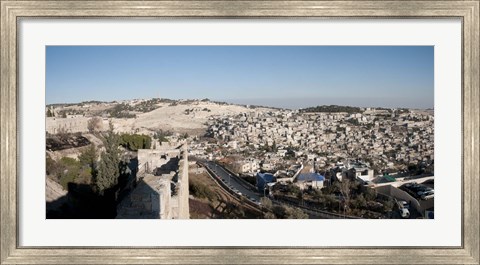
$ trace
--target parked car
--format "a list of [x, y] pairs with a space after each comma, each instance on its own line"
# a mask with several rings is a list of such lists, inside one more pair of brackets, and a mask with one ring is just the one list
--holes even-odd
[[419, 189], [418, 188], [417, 195], [418, 195], [420, 196], [425, 193], [428, 192], [432, 191], [432, 189], [428, 187], [423, 187]]
[[415, 182], [409, 182], [411, 183], [407, 183], [406, 182], [405, 187], [409, 188], [415, 185], [417, 185], [417, 183]]
[[432, 190], [428, 191], [427, 191], [420, 195], [422, 200], [427, 200], [433, 198], [434, 198], [434, 191]]

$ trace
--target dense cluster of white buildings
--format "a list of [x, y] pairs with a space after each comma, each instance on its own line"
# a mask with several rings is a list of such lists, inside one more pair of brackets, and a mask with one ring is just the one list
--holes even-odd
[[433, 112], [401, 109], [373, 109], [367, 108], [355, 113], [331, 113], [319, 112], [311, 113], [287, 110], [254, 111], [233, 116], [224, 115], [210, 118], [207, 134], [218, 140], [214, 143], [210, 142], [194, 142], [192, 147], [197, 156], [203, 154], [215, 158], [220, 158], [227, 155], [237, 155], [236, 164], [239, 172], [254, 172], [260, 169], [267, 171], [272, 171], [288, 167], [287, 160], [311, 164], [317, 171], [334, 166], [339, 161], [361, 160], [379, 173], [384, 170], [395, 171], [405, 170], [410, 165], [417, 165], [421, 163], [430, 163], [434, 158], [434, 121]]

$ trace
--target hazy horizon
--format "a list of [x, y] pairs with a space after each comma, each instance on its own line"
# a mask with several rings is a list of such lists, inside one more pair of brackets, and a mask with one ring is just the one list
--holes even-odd
[[47, 46], [46, 51], [46, 104], [73, 103], [95, 100], [107, 102], [143, 98], [196, 99], [208, 98], [213, 101], [219, 101], [238, 104], [257, 105], [294, 109], [323, 105], [344, 105], [361, 107], [414, 108], [434, 108], [433, 63], [434, 46]]

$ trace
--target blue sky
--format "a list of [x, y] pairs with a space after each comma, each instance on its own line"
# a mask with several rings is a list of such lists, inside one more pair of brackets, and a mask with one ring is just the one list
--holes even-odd
[[46, 103], [70, 103], [91, 100], [109, 101], [127, 99], [157, 97], [175, 99], [208, 99], [237, 103], [292, 108], [332, 104], [358, 106], [433, 108], [434, 86], [434, 46], [47, 46], [46, 51]]

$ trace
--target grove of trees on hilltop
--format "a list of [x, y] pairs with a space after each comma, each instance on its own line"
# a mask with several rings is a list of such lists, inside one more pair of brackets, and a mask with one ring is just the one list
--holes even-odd
[[330, 105], [321, 105], [323, 106], [310, 107], [302, 109], [300, 109], [300, 112], [318, 112], [335, 113], [339, 112], [354, 113], [361, 113], [363, 112], [361, 108], [357, 107], [346, 106]]

